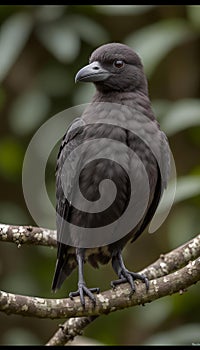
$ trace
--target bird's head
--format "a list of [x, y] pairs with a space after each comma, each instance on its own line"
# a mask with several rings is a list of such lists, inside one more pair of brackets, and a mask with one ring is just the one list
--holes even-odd
[[97, 90], [104, 92], [113, 91], [127, 92], [136, 91], [142, 91], [143, 93], [147, 93], [147, 83], [146, 78], [143, 71], [143, 66], [141, 61], [139, 57], [131, 48], [126, 45], [119, 43], [110, 43], [101, 46], [94, 51], [91, 56], [88, 65], [79, 70], [75, 77], [75, 81], [88, 82], [93, 82], [96, 86]]

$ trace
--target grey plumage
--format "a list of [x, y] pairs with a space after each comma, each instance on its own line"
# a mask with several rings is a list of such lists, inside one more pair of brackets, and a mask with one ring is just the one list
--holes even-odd
[[[170, 169], [169, 150], [166, 138], [154, 116], [148, 94], [147, 82], [139, 56], [130, 48], [123, 44], [111, 43], [102, 46], [95, 50], [91, 56], [89, 65], [81, 69], [76, 76], [76, 81], [93, 82], [97, 89], [91, 103], [86, 109], [81, 117], [76, 119], [71, 125], [64, 136], [57, 159], [56, 180], [57, 220], [58, 248], [56, 269], [53, 282], [52, 289], [57, 290], [78, 264], [79, 270], [79, 282], [78, 291], [71, 293], [71, 296], [80, 295], [83, 307], [85, 303], [84, 295], [88, 295], [95, 304], [95, 299], [90, 290], [86, 287], [83, 275], [83, 264], [86, 260], [95, 268], [100, 264], [105, 264], [112, 260], [113, 267], [119, 278], [113, 285], [127, 281], [131, 286], [132, 291], [134, 291], [134, 279], [139, 278], [148, 285], [147, 279], [143, 276], [128, 271], [124, 266], [121, 254], [122, 250], [128, 241], [134, 241], [144, 230], [151, 220], [156, 210], [168, 179]], [[142, 219], [125, 236], [115, 242], [101, 247], [84, 249], [72, 247], [63, 243], [68, 233], [64, 228], [62, 218], [76, 225], [84, 227], [99, 227], [110, 223], [118, 219], [125, 211], [128, 205], [131, 191], [129, 178], [125, 170], [113, 160], [97, 159], [103, 148], [106, 154], [118, 154], [127, 168], [137, 177], [141, 176], [136, 160], [132, 158], [131, 152], [125, 150], [119, 151], [117, 147], [111, 149], [102, 142], [101, 147], [97, 148], [94, 141], [79, 158], [79, 167], [88, 156], [96, 158], [82, 170], [78, 179], [77, 176], [77, 166], [73, 159], [73, 151], [86, 140], [95, 140], [96, 138], [119, 141], [135, 152], [142, 162], [148, 176], [150, 192], [148, 204]], [[91, 204], [99, 198], [99, 183], [106, 178], [115, 182], [117, 189], [117, 195], [113, 204], [102, 213], [87, 213], [79, 210], [70, 203], [76, 196], [76, 191], [78, 182], [83, 193]], [[70, 170], [65, 175], [64, 193], [61, 182], [63, 165], [66, 160]], [[132, 131], [139, 125], [141, 137]], [[110, 118], [114, 122], [106, 125], [104, 121]], [[117, 111], [112, 104], [116, 102], [119, 106]], [[108, 103], [108, 108], [104, 106], [101, 102]], [[143, 123], [143, 118], [148, 121]], [[125, 112], [127, 106], [129, 111]]]

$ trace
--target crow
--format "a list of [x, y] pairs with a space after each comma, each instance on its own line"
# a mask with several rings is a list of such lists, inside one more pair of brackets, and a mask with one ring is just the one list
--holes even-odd
[[[122, 251], [128, 241], [134, 242], [145, 229], [154, 215], [168, 181], [170, 170], [170, 156], [168, 142], [166, 137], [154, 115], [148, 93], [148, 85], [140, 57], [132, 48], [120, 43], [108, 43], [97, 48], [90, 56], [89, 64], [78, 71], [75, 78], [75, 82], [91, 82], [95, 84], [96, 90], [91, 102], [83, 112], [80, 118], [76, 118], [68, 128], [63, 138], [57, 158], [56, 173], [57, 250], [57, 261], [52, 286], [53, 291], [59, 289], [64, 281], [78, 265], [78, 290], [69, 294], [70, 298], [80, 296], [81, 305], [85, 308], [85, 296], [89, 297], [95, 306], [96, 299], [93, 293], [98, 293], [100, 288], [88, 288], [85, 282], [83, 268], [86, 261], [96, 268], [101, 264], [107, 264], [110, 260], [118, 279], [110, 283], [113, 288], [120, 283], [129, 282], [132, 294], [135, 290], [134, 280], [138, 279], [145, 283], [148, 292], [149, 284], [147, 277], [138, 273], [129, 271], [124, 264], [122, 256]], [[117, 193], [113, 203], [99, 212], [91, 212], [91, 208], [100, 197], [100, 183], [104, 178], [115, 182]], [[146, 192], [143, 185], [143, 171], [147, 174], [149, 190], [147, 204], [140, 217], [132, 226], [127, 222], [129, 229], [125, 230], [125, 225], [120, 226], [119, 219], [127, 210], [131, 197], [135, 198], [135, 206], [128, 221], [135, 217], [143, 197]], [[81, 237], [70, 231], [70, 226], [65, 225], [66, 221], [81, 229], [89, 228], [94, 230], [94, 238], [91, 242], [87, 238], [75, 239]], [[73, 202], [77, 195], [78, 186], [84, 196], [90, 203], [88, 212], [75, 207]], [[101, 228], [111, 225], [115, 223], [106, 239], [101, 241]], [[132, 195], [133, 188], [129, 176], [129, 172], [136, 181], [139, 196]], [[132, 151], [136, 154], [144, 166], [143, 170], [138, 165], [137, 157], [132, 157]], [[104, 143], [105, 138], [116, 142], [113, 147]], [[119, 165], [111, 155], [116, 154], [124, 166]], [[84, 151], [79, 150], [83, 143], [88, 141], [93, 142], [87, 145]], [[101, 193], [109, 198], [109, 187]], [[122, 149], [117, 147], [120, 142], [126, 147]], [[81, 169], [85, 159], [91, 159]], [[108, 157], [102, 156], [102, 149]], [[74, 163], [74, 158], [78, 157], [78, 161]], [[107, 122], [110, 116], [112, 122]], [[98, 139], [103, 141], [97, 144]], [[67, 166], [66, 172], [62, 169]]]

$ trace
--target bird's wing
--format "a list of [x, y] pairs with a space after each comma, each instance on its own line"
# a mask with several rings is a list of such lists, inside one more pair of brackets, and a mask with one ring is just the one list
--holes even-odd
[[[72, 199], [74, 184], [76, 176], [76, 167], [74, 161], [74, 157], [76, 156], [72, 151], [76, 149], [80, 142], [76, 137], [77, 135], [81, 133], [85, 124], [81, 118], [76, 118], [72, 124], [70, 124], [68, 129], [63, 138], [58, 155], [57, 159], [56, 174], [56, 201], [57, 223], [57, 236], [58, 242], [64, 242], [63, 235], [64, 234], [63, 229], [63, 221], [68, 218], [70, 207], [70, 203]], [[65, 165], [67, 165], [67, 171], [65, 171]]]
[[159, 202], [161, 198], [162, 192], [161, 175], [158, 164], [157, 165], [157, 180], [154, 195], [153, 199], [150, 205], [142, 223], [140, 227], [134, 235], [133, 240], [132, 238], [131, 243], [134, 242], [145, 229], [152, 219], [158, 206]]
[[[56, 214], [57, 236], [57, 260], [55, 272], [52, 286], [52, 290], [55, 290], [59, 288], [65, 279], [72, 271], [76, 266], [76, 261], [74, 253], [70, 255], [70, 247], [64, 244], [67, 233], [65, 229], [65, 220], [67, 220], [70, 210], [70, 203], [72, 195], [72, 191], [75, 179], [76, 168], [74, 166], [74, 156], [72, 152], [78, 145], [78, 141], [76, 140], [76, 136], [82, 132], [84, 125], [84, 121], [80, 118], [76, 118], [69, 126], [62, 140], [62, 141], [57, 158], [56, 173]], [[64, 172], [64, 185], [62, 182], [62, 176], [63, 166], [66, 161], [67, 165], [68, 173]], [[65, 191], [63, 192], [63, 184], [65, 188]]]
[[133, 240], [132, 238], [131, 242], [134, 242], [137, 238], [145, 229], [152, 219], [155, 213], [161, 199], [164, 189], [166, 189], [170, 174], [171, 165], [170, 162], [170, 154], [168, 141], [166, 136], [164, 132], [160, 131], [160, 137], [161, 135], [160, 142], [160, 165], [155, 158], [156, 165], [157, 179], [153, 199], [150, 205], [142, 223], [139, 229], [134, 235]]

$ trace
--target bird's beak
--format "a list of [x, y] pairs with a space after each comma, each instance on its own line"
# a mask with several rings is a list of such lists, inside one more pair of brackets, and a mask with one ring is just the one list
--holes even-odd
[[75, 82], [81, 81], [84, 82], [96, 82], [103, 81], [108, 78], [111, 74], [111, 73], [102, 67], [98, 61], [95, 61], [90, 64], [86, 66], [79, 70], [75, 77]]

